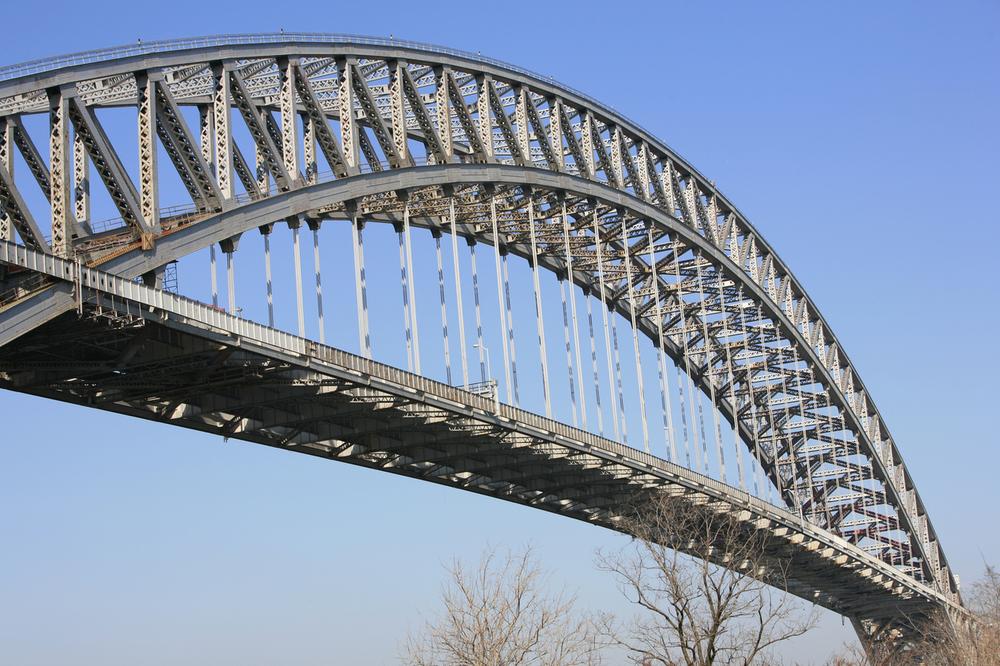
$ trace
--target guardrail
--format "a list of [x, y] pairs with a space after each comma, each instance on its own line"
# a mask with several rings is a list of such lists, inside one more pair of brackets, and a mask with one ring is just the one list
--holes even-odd
[[0, 261], [36, 271], [51, 277], [76, 284], [78, 290], [91, 289], [195, 321], [202, 325], [273, 349], [284, 354], [293, 354], [331, 364], [394, 386], [405, 394], [422, 393], [467, 408], [481, 416], [498, 418], [514, 428], [525, 425], [554, 442], [577, 448], [596, 450], [634, 468], [665, 475], [672, 481], [786, 525], [849, 556], [929, 598], [960, 609], [944, 595], [832, 533], [805, 520], [802, 516], [753, 496], [749, 493], [648, 453], [523, 409], [500, 403], [482, 395], [397, 368], [245, 319], [199, 301], [151, 287], [6, 241], [0, 241]]

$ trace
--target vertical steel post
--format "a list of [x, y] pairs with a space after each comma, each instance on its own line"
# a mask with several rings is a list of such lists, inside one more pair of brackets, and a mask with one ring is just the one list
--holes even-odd
[[71, 176], [72, 161], [70, 137], [71, 123], [69, 116], [69, 93], [59, 89], [49, 90], [50, 183], [51, 235], [51, 246], [54, 256], [66, 258], [71, 255], [72, 247], [72, 199]]
[[562, 209], [562, 219], [568, 288], [570, 293], [570, 307], [573, 336], [573, 344], [575, 352], [576, 375], [579, 393], [581, 420], [583, 427], [587, 428], [588, 423], [581, 357], [574, 270], [573, 256], [570, 241], [569, 226], [565, 200], [564, 198], [561, 203]]
[[407, 360], [407, 368], [410, 372], [414, 372], [414, 354], [412, 332], [412, 317], [410, 311], [408, 276], [406, 257], [406, 246], [404, 238], [404, 225], [395, 226], [397, 232], [401, 282], [404, 326], [404, 337]]
[[453, 385], [449, 339], [448, 332], [448, 320], [446, 302], [446, 293], [443, 269], [443, 262], [441, 246], [441, 232], [435, 228], [432, 232], [435, 242], [435, 247], [437, 263], [442, 329], [442, 334], [447, 383]]
[[299, 231], [301, 224], [300, 220], [297, 216], [293, 216], [287, 219], [288, 225], [292, 232], [294, 273], [295, 280], [297, 313], [298, 333], [300, 337], [305, 337], [305, 324], [301, 253]]
[[610, 401], [616, 441], [622, 441], [618, 415], [618, 406], [615, 399], [614, 369], [611, 348], [611, 337], [609, 323], [609, 316], [604, 275], [604, 265], [602, 251], [602, 241], [599, 227], [597, 207], [595, 206], [593, 212], [593, 229], [598, 269], [600, 301], [601, 301], [604, 333], [605, 352], [607, 364], [608, 379], [610, 388]]
[[459, 261], [458, 240], [454, 196], [449, 196], [450, 226], [453, 266], [453, 277], [457, 304], [458, 332], [461, 360], [463, 386], [469, 386], [469, 380], [468, 364], [464, 322], [464, 312]]
[[409, 303], [412, 331], [414, 370], [417, 374], [421, 374], [421, 359], [419, 339], [419, 328], [417, 314], [417, 304], [415, 294], [415, 279], [410, 227], [410, 214], [409, 201], [407, 200], [404, 209], [404, 229], [406, 256], [409, 297]]
[[545, 406], [545, 416], [551, 419], [551, 402], [546, 345], [544, 331], [544, 322], [541, 290], [538, 272], [538, 262], [536, 234], [534, 220], [534, 205], [530, 192], [527, 197], [529, 233], [532, 258], [532, 269], [534, 289], [537, 331], [540, 351], [542, 377], [542, 384]]
[[619, 346], [617, 324], [618, 319], [612, 315], [611, 324], [611, 331], [614, 355], [614, 364], [619, 412], [621, 423], [621, 434], [623, 443], [628, 444], [628, 437], [627, 420], [625, 407], [620, 348]]
[[520, 406], [519, 393], [519, 387], [516, 366], [516, 348], [514, 332], [514, 324], [509, 281], [509, 271], [506, 251], [501, 253], [503, 271], [504, 291], [504, 296], [506, 308], [506, 317], [508, 329], [507, 334], [510, 350], [510, 369], [513, 386], [514, 402], [515, 406]]
[[593, 375], [598, 426], [598, 430], [599, 434], [604, 435], [603, 411], [601, 399], [599, 376], [592, 310], [591, 299], [589, 293], [585, 293], [585, 299], [587, 307], [587, 316], [591, 355], [591, 362]]
[[90, 220], [90, 195], [89, 160], [85, 145], [80, 135], [75, 135], [73, 146], [74, 172], [74, 195], [76, 220], [82, 225], [87, 225]]
[[654, 298], [655, 323], [657, 331], [658, 355], [658, 377], [661, 396], [661, 407], [663, 418], [664, 433], [667, 441], [669, 458], [670, 462], [677, 462], [678, 458], [673, 422], [672, 409], [672, 402], [669, 398], [670, 394], [669, 376], [666, 366], [666, 357], [663, 327], [663, 313], [661, 309], [659, 274], [656, 261], [653, 234], [653, 226], [651, 222], [647, 226], [647, 241], [649, 249], [649, 261]]
[[325, 345], [325, 329], [321, 272], [320, 241], [319, 232], [321, 223], [321, 219], [307, 219], [307, 223], [312, 232], [315, 276], [315, 287], [317, 306], [319, 342]]
[[571, 344], [569, 330], [569, 319], [566, 295], [565, 279], [562, 274], [558, 274], [558, 279], [560, 291], [562, 310], [563, 328], [570, 396], [571, 400], [573, 424], [575, 428], [579, 426], [578, 417], [574, 373]]
[[357, 313], [358, 319], [359, 345], [363, 356], [372, 359], [372, 348], [369, 325], [365, 268], [364, 261], [363, 232], [364, 221], [355, 211], [352, 222], [352, 235], [354, 258]]
[[[678, 364], [677, 371], [680, 403], [687, 467], [691, 469], [691, 453], [693, 448], [695, 454], [696, 468], [700, 466], [698, 440], [698, 433], [694, 423], [695, 415], [693, 382], [691, 378], [689, 341], [683, 283], [680, 273], [680, 259], [682, 252], [679, 246], [679, 242], [675, 239], [675, 249], [673, 258], [675, 282], [677, 290], [676, 296], [680, 320], [680, 335], [682, 343], [682, 349], [684, 369], [683, 374]], [[687, 384], [687, 401], [685, 401], [684, 383]], [[689, 435], [689, 420], [690, 422], [690, 438]]]
[[502, 262], [495, 201], [495, 196], [491, 194], [490, 201], [490, 206], [494, 253], [497, 293], [499, 317], [501, 328], [501, 335], [507, 404], [513, 404], [511, 372], [511, 362], [508, 341], [507, 314], [504, 299], [504, 281], [502, 275]]
[[210, 247], [210, 269], [211, 275], [210, 277], [213, 307], [219, 308], [218, 300], [218, 285], [216, 261], [216, 253], [215, 244], [213, 243]]
[[476, 242], [474, 238], [470, 237], [467, 241], [469, 249], [474, 298], [475, 318], [477, 333], [477, 341], [479, 356], [479, 360], [481, 381], [484, 383], [488, 380], [485, 354], [486, 350], [484, 343], [481, 316], [479, 285], [476, 252]]
[[272, 229], [271, 225], [265, 225], [260, 228], [260, 232], [263, 236], [264, 246], [265, 273], [266, 285], [266, 293], [268, 312], [268, 323], [269, 327], [274, 328], [275, 324], [274, 316], [272, 274], [270, 248], [270, 234]]
[[225, 252], [227, 265], [228, 307], [229, 314], [236, 314], [235, 286], [234, 263], [234, 251]]
[[643, 370], [640, 355], [635, 297], [635, 291], [633, 287], [631, 266], [630, 247], [628, 239], [626, 216], [622, 213], [622, 239], [624, 254], [623, 260], [626, 270], [626, 285], [629, 301], [637, 383], [644, 449], [647, 453], [650, 451], [648, 425], [646, 412]]

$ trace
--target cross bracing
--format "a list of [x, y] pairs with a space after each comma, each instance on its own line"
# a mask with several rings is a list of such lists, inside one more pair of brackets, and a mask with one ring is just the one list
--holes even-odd
[[[288, 35], [287, 39], [230, 41], [129, 57], [82, 57], [64, 67], [33, 64], [30, 75], [0, 81], [0, 197], [2, 238], [126, 277], [153, 274], [168, 262], [217, 243], [230, 258], [240, 233], [298, 221], [352, 220], [362, 263], [364, 222], [392, 222], [400, 233], [400, 255], [405, 267], [404, 236], [410, 226], [494, 247], [569, 280], [669, 357], [680, 373], [675, 381], [660, 367], [660, 391], [672, 380], [680, 391], [700, 391], [747, 448], [784, 505], [812, 524], [846, 539], [905, 574], [957, 601], [957, 588], [924, 507], [889, 432], [850, 362], [818, 310], [759, 233], [707, 180], [656, 138], [601, 104], [541, 77], [472, 56], [410, 45]], [[32, 287], [14, 284], [16, 294], [0, 314], [10, 322], [1, 343], [73, 304], [59, 284], [41, 291], [36, 277]], [[675, 462], [696, 445], [695, 460], [718, 444], [721, 464], [720, 419], [708, 426], [691, 404], [682, 423], [663, 423]], [[135, 108], [140, 145], [138, 173], [130, 175], [101, 125], [102, 108]], [[33, 213], [18, 189], [11, 158], [15, 150], [51, 203], [50, 211]], [[120, 219], [95, 223], [88, 214], [91, 165], [120, 213]], [[172, 167], [190, 198], [190, 205], [161, 206], [157, 173]], [[563, 315], [571, 387], [583, 381], [580, 341], [571, 341], [565, 299]], [[49, 141], [32, 140], [22, 121], [38, 113], [48, 117]], [[614, 331], [616, 359], [640, 343]], [[739, 455], [722, 477], [747, 484]], [[234, 433], [250, 417], [238, 413], [227, 416]], [[643, 406], [643, 442], [655, 428]], [[656, 387], [639, 387], [640, 398], [651, 404]], [[297, 425], [285, 425], [288, 441], [304, 436]], [[157, 140], [170, 162], [156, 166]], [[613, 407], [624, 398], [620, 395], [604, 395]], [[359, 328], [368, 316], [359, 305]]]

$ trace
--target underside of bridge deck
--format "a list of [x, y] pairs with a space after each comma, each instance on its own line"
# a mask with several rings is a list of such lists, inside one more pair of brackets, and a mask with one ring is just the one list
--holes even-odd
[[[590, 443], [594, 438], [556, 436], [557, 427], [545, 428], [546, 419], [507, 407], [493, 412], [491, 399], [431, 381], [416, 389], [383, 380], [396, 369], [314, 344], [306, 355], [270, 352], [247, 341], [182, 322], [154, 310], [101, 297], [0, 348], [0, 387], [134, 416], [430, 481], [541, 509], [621, 531], [622, 519], [650, 493], [667, 493], [701, 507], [738, 516], [747, 531], [765, 530], [773, 571], [764, 575], [777, 583], [774, 572], [787, 569], [792, 577], [782, 586], [795, 595], [876, 627], [918, 621], [935, 603], [813, 534], [783, 513], [764, 512], [756, 504], [723, 495], [690, 471], [681, 476], [666, 463], [651, 466], [640, 453], [607, 441], [607, 451]], [[367, 372], [332, 361], [354, 357]]]

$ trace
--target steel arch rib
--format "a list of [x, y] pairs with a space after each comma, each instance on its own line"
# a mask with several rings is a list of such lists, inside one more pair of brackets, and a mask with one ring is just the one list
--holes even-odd
[[[845, 414], [882, 481], [928, 576], [949, 594], [957, 595], [955, 583], [915, 486], [884, 423], [834, 333], [794, 277], [745, 217], [704, 177], [658, 139], [612, 109], [544, 77], [505, 64], [468, 54], [420, 44], [347, 36], [290, 34], [233, 36], [150, 44], [56, 59], [0, 69], [0, 115], [28, 114], [47, 110], [44, 91], [73, 85], [88, 106], [135, 105], [135, 91], [128, 82], [133, 73], [170, 69], [192, 78], [197, 66], [214, 62], [259, 61], [253, 76], [267, 76], [269, 58], [308, 57], [408, 63], [469, 73], [489, 87], [490, 106], [512, 157], [520, 155], [536, 167], [461, 164], [416, 167], [342, 179], [310, 186], [233, 208], [159, 239], [151, 253], [132, 252], [104, 263], [101, 267], [131, 276], [233, 234], [234, 228], [248, 229], [286, 217], [289, 208], [306, 212], [340, 200], [426, 184], [505, 183], [572, 192], [629, 210], [643, 218], [655, 221], [710, 257], [751, 293], [815, 368]], [[556, 100], [557, 119], [567, 144], [555, 147], [562, 160], [532, 160], [531, 145], [520, 145], [528, 135], [524, 120], [505, 113], [496, 84], [510, 87], [531, 109], [527, 115], [537, 134], [540, 130], [535, 99]], [[726, 252], [728, 231], [743, 237], [762, 264], [747, 268], [748, 257], [739, 250], [738, 263]], [[184, 79], [172, 93], [178, 105], [205, 103], [196, 85], [184, 88]], [[565, 158], [582, 155], [591, 163], [578, 165], [581, 172], [595, 175], [594, 180], [563, 173]], [[455, 153], [472, 152], [472, 143], [455, 138]], [[580, 117], [580, 147], [568, 120]], [[603, 172], [610, 182], [622, 184], [617, 189], [596, 180], [596, 172]], [[780, 280], [781, 293], [768, 293], [775, 279]], [[424, 140], [420, 131], [408, 127], [407, 134]], [[327, 118], [339, 118], [337, 110], [330, 109]], [[510, 131], [510, 122], [518, 122], [518, 132]], [[455, 84], [450, 73], [441, 80]]]

